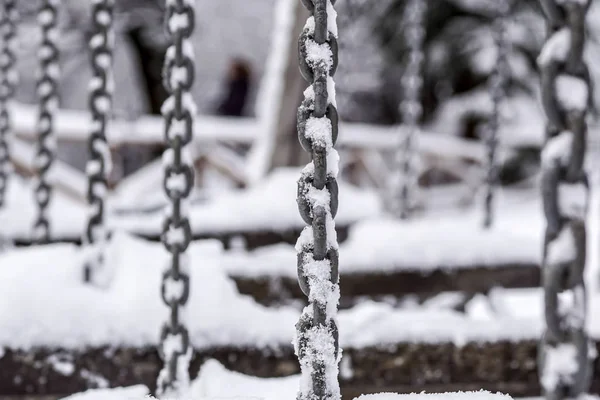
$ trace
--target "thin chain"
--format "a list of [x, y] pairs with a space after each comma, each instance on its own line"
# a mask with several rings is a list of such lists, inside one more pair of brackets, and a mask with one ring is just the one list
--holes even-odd
[[50, 234], [50, 225], [47, 214], [47, 209], [50, 202], [52, 188], [47, 181], [47, 174], [52, 164], [56, 147], [53, 130], [54, 115], [58, 105], [59, 52], [56, 44], [58, 39], [57, 22], [57, 8], [60, 0], [43, 0], [38, 13], [38, 22], [42, 29], [42, 41], [38, 55], [41, 68], [40, 77], [37, 83], [37, 90], [40, 106], [38, 125], [38, 140], [35, 161], [38, 180], [35, 190], [35, 196], [38, 206], [38, 214], [34, 226], [34, 240], [40, 243], [48, 243]]
[[298, 275], [300, 287], [310, 303], [304, 310], [296, 327], [295, 349], [301, 365], [302, 377], [298, 400], [341, 399], [338, 378], [338, 366], [341, 355], [336, 322], [337, 307], [339, 299], [338, 246], [334, 221], [338, 206], [338, 187], [336, 179], [338, 171], [339, 156], [334, 148], [338, 132], [338, 116], [335, 101], [335, 84], [333, 79], [338, 63], [338, 52], [336, 14], [332, 0], [301, 0], [311, 14], [299, 39], [299, 58], [301, 74], [310, 84], [304, 95], [304, 99], [298, 110], [298, 136], [303, 149], [311, 154], [312, 162], [305, 167], [299, 180], [297, 200], [301, 216], [307, 225], [304, 229], [296, 245], [298, 253]]
[[424, 57], [423, 49], [425, 37], [425, 15], [427, 7], [427, 0], [409, 0], [404, 12], [405, 39], [408, 49], [405, 70], [402, 80], [403, 94], [403, 99], [400, 105], [400, 110], [402, 118], [402, 124], [406, 129], [406, 133], [400, 141], [396, 156], [397, 167], [399, 176], [393, 182], [397, 185], [395, 197], [397, 201], [395, 213], [399, 218], [404, 219], [408, 217], [414, 205], [418, 176], [415, 165], [415, 159], [417, 151], [416, 144], [420, 120], [422, 115], [421, 90], [423, 85], [422, 68]]
[[2, 37], [0, 45], [1, 58], [0, 65], [0, 176], [0, 207], [4, 206], [8, 180], [11, 171], [8, 139], [12, 129], [9, 111], [9, 103], [14, 94], [17, 81], [17, 73], [14, 66], [15, 66], [16, 59], [14, 51], [16, 30], [17, 12], [14, 0], [4, 0], [2, 4], [0, 27]]
[[494, 215], [493, 204], [495, 191], [498, 181], [498, 168], [496, 160], [496, 152], [498, 141], [498, 133], [501, 120], [500, 109], [502, 102], [506, 96], [506, 84], [508, 79], [509, 71], [508, 58], [510, 50], [510, 46], [506, 31], [506, 26], [510, 8], [507, 0], [498, 0], [499, 14], [494, 22], [493, 31], [495, 45], [497, 49], [497, 55], [495, 67], [491, 79], [491, 83], [489, 88], [493, 106], [492, 112], [486, 128], [486, 135], [487, 163], [486, 167], [487, 171], [484, 204], [484, 227], [488, 228], [492, 226]]
[[586, 313], [586, 292], [584, 282], [584, 273], [586, 257], [586, 227], [585, 220], [588, 206], [589, 188], [588, 179], [583, 167], [586, 147], [587, 124], [586, 117], [590, 109], [592, 94], [589, 71], [583, 57], [585, 42], [585, 18], [591, 1], [573, 0], [540, 0], [547, 20], [548, 32], [547, 40], [538, 59], [541, 73], [541, 93], [542, 103], [547, 119], [547, 137], [542, 153], [542, 191], [544, 212], [547, 223], [545, 235], [543, 265], [543, 279], [546, 329], [540, 344], [540, 372], [541, 384], [547, 399], [552, 400], [575, 398], [588, 391], [592, 374], [590, 343], [585, 327]]
[[162, 110], [165, 121], [165, 135], [168, 148], [163, 157], [165, 167], [164, 182], [164, 189], [171, 203], [163, 227], [163, 242], [171, 257], [170, 267], [163, 274], [161, 294], [164, 302], [170, 310], [170, 318], [162, 327], [160, 352], [165, 365], [158, 378], [157, 389], [158, 396], [180, 396], [189, 384], [189, 374], [188, 369], [192, 351], [189, 341], [189, 333], [183, 322], [183, 309], [189, 297], [190, 285], [187, 265], [184, 253], [191, 240], [190, 225], [183, 204], [193, 188], [194, 176], [188, 145], [193, 138], [193, 125], [196, 113], [196, 107], [190, 93], [194, 80], [194, 58], [192, 45], [190, 39], [194, 31], [195, 21], [194, 0], [168, 0], [166, 12], [166, 30], [172, 44], [167, 51], [165, 61], [164, 86], [171, 95], [164, 103]]
[[113, 80], [112, 73], [112, 67], [114, 40], [113, 22], [114, 6], [114, 0], [94, 0], [92, 11], [92, 19], [93, 35], [89, 43], [91, 55], [91, 65], [93, 73], [93, 77], [90, 83], [90, 93], [89, 106], [92, 117], [92, 129], [88, 142], [88, 149], [90, 156], [86, 168], [88, 179], [87, 199], [90, 208], [87, 228], [84, 238], [84, 242], [90, 249], [89, 257], [86, 261], [84, 273], [87, 283], [93, 279], [92, 272], [101, 269], [103, 262], [103, 249], [107, 240], [104, 211], [107, 188], [107, 178], [111, 168], [111, 158], [106, 136], [106, 128], [109, 121], [112, 107]]

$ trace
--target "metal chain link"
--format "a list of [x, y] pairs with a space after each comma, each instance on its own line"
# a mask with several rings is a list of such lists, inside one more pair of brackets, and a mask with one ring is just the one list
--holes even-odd
[[542, 191], [544, 212], [547, 223], [544, 242], [543, 279], [546, 329], [540, 343], [539, 355], [541, 384], [547, 399], [556, 400], [567, 398], [575, 398], [589, 389], [592, 372], [592, 359], [591, 344], [585, 329], [586, 311], [586, 294], [584, 282], [584, 271], [586, 259], [586, 227], [585, 220], [588, 206], [589, 188], [588, 180], [584, 167], [587, 128], [586, 117], [592, 105], [592, 88], [588, 68], [584, 61], [583, 54], [586, 41], [585, 30], [585, 18], [591, 1], [573, 0], [540, 0], [547, 20], [548, 36], [538, 60], [541, 72], [541, 90], [543, 107], [548, 121], [546, 142], [542, 152]]
[[93, 34], [89, 43], [91, 55], [91, 66], [93, 75], [90, 87], [89, 107], [92, 117], [92, 128], [88, 143], [88, 149], [90, 156], [86, 166], [86, 171], [88, 178], [87, 200], [90, 208], [87, 227], [84, 237], [84, 244], [91, 250], [84, 266], [84, 280], [89, 283], [93, 278], [93, 272], [101, 269], [103, 262], [103, 253], [109, 233], [105, 230], [105, 217], [104, 213], [108, 174], [111, 168], [111, 156], [106, 137], [106, 127], [110, 120], [110, 115], [112, 107], [112, 96], [114, 83], [112, 75], [112, 66], [114, 42], [113, 20], [114, 16], [114, 0], [94, 0], [92, 10], [92, 22]]
[[299, 61], [301, 74], [310, 84], [304, 95], [304, 99], [298, 110], [297, 125], [299, 140], [304, 150], [310, 153], [312, 160], [304, 169], [298, 183], [298, 194], [297, 199], [300, 215], [308, 226], [304, 228], [296, 246], [298, 253], [298, 269], [299, 287], [308, 298], [309, 304], [304, 310], [296, 327], [295, 350], [300, 362], [302, 373], [302, 382], [298, 396], [298, 400], [331, 399], [340, 399], [340, 390], [338, 380], [338, 365], [341, 357], [336, 320], [337, 307], [339, 299], [338, 247], [334, 221], [338, 206], [338, 185], [336, 181], [339, 157], [334, 147], [338, 134], [338, 115], [335, 102], [335, 85], [333, 79], [338, 63], [338, 50], [336, 16], [332, 0], [301, 0], [311, 14], [299, 38]]
[[15, 0], [3, 0], [0, 21], [1, 40], [0, 47], [1, 58], [0, 63], [0, 169], [0, 207], [4, 206], [9, 176], [11, 172], [10, 156], [10, 152], [8, 140], [12, 129], [9, 110], [9, 103], [14, 94], [18, 76], [15, 68], [16, 58], [14, 51], [16, 30], [17, 12]]
[[506, 26], [510, 9], [509, 0], [498, 0], [498, 15], [495, 19], [493, 27], [494, 42], [497, 50], [496, 64], [490, 82], [489, 89], [493, 107], [485, 132], [485, 138], [487, 162], [486, 169], [486, 181], [484, 201], [484, 219], [483, 224], [485, 228], [491, 228], [493, 221], [493, 204], [496, 187], [498, 183], [498, 167], [496, 159], [496, 151], [498, 143], [498, 133], [501, 120], [500, 109], [502, 102], [506, 96], [506, 86], [510, 72], [509, 69], [508, 59], [510, 51], [510, 44], [506, 32]]
[[53, 162], [56, 145], [53, 133], [54, 116], [58, 105], [59, 51], [56, 44], [58, 39], [57, 21], [59, 0], [42, 0], [38, 13], [38, 22], [42, 29], [42, 40], [38, 55], [41, 69], [39, 79], [37, 83], [37, 92], [40, 104], [39, 116], [37, 129], [38, 133], [37, 149], [34, 162], [37, 172], [38, 181], [35, 188], [35, 198], [38, 205], [38, 214], [34, 226], [34, 240], [39, 243], [47, 243], [50, 238], [50, 225], [47, 214], [47, 210], [50, 202], [52, 189], [47, 180], [47, 174]]
[[165, 365], [158, 378], [157, 393], [161, 396], [178, 396], [189, 384], [189, 364], [192, 350], [190, 344], [188, 331], [183, 322], [183, 309], [189, 297], [190, 281], [184, 254], [191, 240], [190, 224], [185, 211], [183, 203], [192, 190], [194, 182], [194, 173], [187, 145], [193, 140], [193, 125], [197, 110], [190, 93], [194, 80], [195, 65], [192, 45], [190, 39], [194, 31], [195, 21], [194, 0], [168, 0], [166, 11], [166, 28], [171, 44], [167, 52], [165, 62], [164, 85], [171, 96], [164, 103], [162, 110], [165, 121], [165, 138], [169, 148], [165, 153], [163, 158], [165, 166], [164, 189], [171, 203], [163, 227], [162, 240], [171, 257], [170, 267], [163, 274], [161, 294], [164, 302], [170, 309], [170, 319], [162, 327], [160, 353]]
[[400, 133], [401, 139], [396, 153], [397, 177], [394, 181], [396, 201], [391, 202], [396, 204], [395, 214], [402, 219], [408, 218], [415, 204], [415, 196], [418, 184], [418, 175], [416, 170], [415, 161], [418, 151], [416, 143], [418, 137], [419, 123], [422, 116], [421, 91], [423, 85], [422, 68], [424, 57], [423, 47], [426, 33], [425, 28], [425, 16], [427, 9], [427, 0], [410, 0], [406, 6], [403, 20], [405, 28], [405, 40], [408, 50], [404, 74], [402, 78], [403, 99], [400, 105], [400, 111], [402, 118], [402, 125], [406, 133]]

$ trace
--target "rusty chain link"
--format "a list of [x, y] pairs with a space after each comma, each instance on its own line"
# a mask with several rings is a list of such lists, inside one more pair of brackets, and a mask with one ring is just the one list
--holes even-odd
[[92, 24], [93, 34], [89, 43], [93, 76], [90, 85], [89, 107], [92, 118], [92, 128], [88, 142], [88, 149], [90, 156], [86, 166], [86, 171], [88, 178], [87, 200], [90, 208], [87, 226], [83, 242], [88, 247], [89, 253], [84, 266], [84, 278], [87, 283], [93, 280], [93, 273], [100, 270], [103, 265], [103, 254], [108, 236], [105, 226], [105, 217], [104, 213], [107, 188], [107, 180], [111, 167], [111, 156], [106, 137], [106, 128], [111, 116], [113, 86], [112, 65], [114, 42], [113, 20], [114, 16], [114, 0], [94, 0], [92, 8]]
[[338, 115], [335, 102], [335, 85], [333, 79], [338, 63], [338, 49], [336, 15], [333, 0], [301, 0], [311, 14], [299, 38], [299, 66], [304, 79], [310, 83], [298, 112], [297, 125], [299, 140], [304, 150], [310, 153], [312, 161], [304, 169], [298, 183], [297, 201], [301, 217], [307, 224], [297, 242], [299, 287], [308, 298], [309, 305], [304, 309], [296, 328], [295, 350], [301, 365], [302, 377], [298, 400], [340, 399], [340, 390], [338, 380], [338, 366], [341, 355], [336, 318], [339, 296], [338, 247], [334, 221], [338, 206], [338, 190], [337, 177], [339, 156], [334, 148], [338, 133]]
[[34, 162], [36, 169], [38, 181], [35, 188], [35, 197], [38, 207], [38, 212], [33, 231], [34, 240], [38, 243], [48, 243], [50, 236], [50, 224], [47, 213], [52, 193], [52, 189], [47, 180], [47, 175], [53, 161], [56, 147], [53, 131], [54, 116], [58, 106], [58, 82], [60, 69], [59, 64], [59, 51], [57, 47], [58, 36], [57, 23], [59, 0], [42, 0], [38, 13], [38, 22], [42, 29], [42, 41], [38, 54], [40, 65], [40, 76], [37, 83], [37, 92], [40, 104], [39, 116], [37, 129], [38, 137], [36, 153]]
[[15, 67], [16, 59], [14, 47], [15, 43], [17, 12], [15, 0], [3, 0], [0, 19], [1, 40], [0, 83], [0, 207], [4, 207], [9, 176], [11, 172], [9, 138], [12, 128], [9, 110], [9, 104], [14, 94], [18, 76]]
[[416, 170], [415, 159], [418, 153], [417, 145], [419, 125], [422, 116], [421, 93], [423, 84], [422, 69], [424, 58], [423, 47], [426, 33], [425, 28], [425, 16], [427, 9], [427, 0], [409, 0], [405, 8], [403, 19], [407, 56], [404, 73], [401, 81], [403, 89], [403, 99], [400, 105], [400, 111], [402, 119], [402, 125], [406, 133], [400, 132], [401, 137], [396, 154], [397, 175], [394, 179], [393, 184], [394, 199], [392, 203], [395, 207], [394, 213], [401, 219], [407, 219], [415, 205], [418, 182], [418, 171]]
[[538, 60], [541, 73], [541, 87], [542, 103], [547, 119], [546, 140], [542, 153], [542, 191], [544, 212], [547, 223], [544, 242], [543, 277], [546, 328], [540, 343], [539, 353], [541, 385], [548, 400], [556, 400], [576, 397], [588, 391], [592, 374], [592, 354], [585, 326], [586, 316], [586, 292], [584, 282], [584, 273], [586, 258], [586, 226], [585, 221], [588, 205], [589, 183], [584, 167], [587, 128], [586, 117], [592, 106], [592, 88], [588, 68], [584, 61], [583, 54], [586, 41], [585, 28], [585, 18], [591, 2], [587, 0], [540, 0], [547, 22], [548, 36]]
[[163, 184], [165, 192], [171, 203], [163, 227], [162, 240], [171, 257], [170, 267], [163, 273], [161, 293], [163, 301], [170, 308], [170, 319], [162, 327], [160, 353], [165, 365], [158, 378], [157, 389], [159, 396], [176, 396], [189, 385], [189, 376], [188, 369], [192, 350], [190, 346], [189, 333], [183, 322], [183, 308], [188, 300], [190, 288], [190, 280], [185, 256], [185, 252], [191, 240], [191, 228], [183, 204], [193, 188], [194, 176], [188, 145], [193, 140], [193, 126], [196, 113], [196, 106], [190, 93], [194, 80], [194, 71], [195, 65], [192, 45], [190, 38], [194, 31], [195, 21], [194, 0], [168, 0], [165, 20], [167, 33], [172, 44], [167, 51], [165, 60], [164, 85], [170, 95], [163, 105], [162, 111], [165, 122], [165, 138], [168, 148], [164, 155], [165, 172]]
[[494, 215], [493, 205], [495, 190], [498, 183], [498, 167], [496, 159], [496, 151], [498, 143], [498, 134], [501, 121], [501, 114], [500, 109], [502, 102], [506, 96], [506, 85], [510, 74], [508, 60], [510, 49], [510, 44], [507, 36], [506, 27], [510, 10], [509, 0], [498, 0], [498, 14], [494, 21], [493, 30], [494, 43], [497, 50], [496, 62], [489, 87], [490, 95], [492, 102], [492, 111], [485, 130], [486, 158], [487, 163], [486, 168], [486, 180], [484, 200], [484, 219], [483, 224], [486, 229], [492, 226]]

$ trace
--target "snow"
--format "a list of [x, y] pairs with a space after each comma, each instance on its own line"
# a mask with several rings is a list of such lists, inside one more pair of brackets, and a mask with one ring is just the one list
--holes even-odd
[[585, 111], [589, 102], [589, 91], [587, 83], [582, 79], [573, 76], [565, 75], [558, 75], [556, 82], [557, 99], [563, 108], [568, 111]]
[[130, 386], [132, 387], [123, 388], [101, 389], [94, 389], [90, 390], [63, 398], [62, 400], [127, 400], [142, 399], [149, 393], [149, 389], [142, 385]]
[[573, 133], [569, 131], [563, 131], [555, 137], [550, 138], [542, 150], [541, 157], [542, 164], [546, 167], [552, 167], [555, 162], [557, 162], [562, 166], [566, 166], [570, 160], [573, 138]]
[[[479, 210], [461, 211], [445, 214], [433, 213], [408, 221], [398, 221], [375, 218], [363, 220], [353, 225], [348, 240], [340, 245], [340, 264], [342, 273], [354, 273], [369, 272], [376, 268], [381, 272], [389, 272], [410, 270], [429, 271], [439, 268], [469, 268], [475, 265], [490, 267], [519, 263], [539, 264], [541, 260], [542, 239], [544, 223], [539, 198], [522, 200], [520, 194], [507, 192], [499, 198], [497, 223], [490, 230], [482, 230], [478, 224]], [[230, 274], [245, 276], [278, 276], [293, 277], [297, 271], [289, 265], [296, 265], [294, 247], [284, 244], [277, 244], [252, 251], [224, 255], [224, 265]], [[340, 210], [344, 204], [344, 199], [340, 200]]]
[[546, 351], [546, 358], [541, 379], [541, 383], [545, 390], [550, 391], [554, 390], [560, 382], [561, 378], [566, 380], [565, 384], [569, 382], [568, 378], [574, 374], [578, 369], [577, 356], [577, 349], [571, 344], [560, 344], [555, 347], [548, 348]]
[[407, 394], [385, 393], [362, 395], [356, 398], [355, 400], [509, 400], [513, 398], [508, 395], [500, 393], [492, 393], [488, 391], [480, 390], [481, 391], [461, 392], [435, 393], [417, 393]]
[[568, 56], [571, 40], [571, 31], [567, 28], [563, 28], [552, 35], [547, 41], [542, 49], [538, 58], [538, 64], [541, 66], [546, 66], [552, 62], [564, 62]]
[[[191, 206], [189, 216], [193, 232], [197, 234], [208, 233], [229, 233], [250, 230], [279, 230], [298, 229], [306, 225], [299, 215], [296, 203], [297, 180], [300, 175], [300, 168], [283, 168], [274, 171], [258, 184], [244, 191], [226, 193], [212, 200]], [[355, 188], [342, 181], [339, 184], [340, 207], [336, 219], [337, 225], [344, 225], [366, 217], [380, 214], [381, 208], [376, 193]], [[156, 212], [151, 214], [137, 215], [121, 215], [110, 222], [113, 227], [139, 233], [153, 234], [157, 232], [162, 223], [162, 212]], [[158, 202], [165, 203], [163, 192], [151, 194]]]
[[571, 262], [576, 259], [576, 250], [574, 234], [569, 225], [565, 225], [556, 238], [548, 243], [548, 248], [547, 259], [546, 261], [548, 265], [558, 265]]
[[[0, 305], [0, 347], [27, 349], [37, 346], [60, 347], [73, 350], [87, 346], [157, 346], [160, 327], [167, 318], [168, 310], [160, 299], [161, 276], [169, 257], [160, 243], [148, 243], [121, 233], [115, 233], [106, 250], [107, 263], [113, 271], [112, 283], [104, 289], [82, 283], [82, 255], [76, 246], [60, 244], [31, 248], [10, 250], [0, 255], [0, 290], [3, 294], [3, 301]], [[339, 311], [338, 318], [341, 348], [384, 346], [400, 342], [438, 343], [450, 341], [459, 345], [470, 341], [521, 340], [538, 340], [544, 326], [541, 303], [542, 291], [533, 289], [515, 297], [508, 291], [498, 290], [493, 296], [496, 307], [502, 311], [491, 320], [442, 309], [426, 308], [396, 309], [390, 305], [367, 301], [349, 310]], [[300, 312], [288, 307], [269, 309], [238, 293], [234, 283], [224, 275], [222, 246], [214, 240], [192, 243], [189, 249], [190, 257], [191, 292], [186, 312], [193, 316], [188, 325], [192, 345], [199, 349], [216, 346], [248, 346], [259, 348], [286, 346], [292, 341]], [[590, 293], [587, 325], [593, 337], [600, 337], [600, 296]], [[296, 268], [295, 261], [286, 267], [293, 272]]]

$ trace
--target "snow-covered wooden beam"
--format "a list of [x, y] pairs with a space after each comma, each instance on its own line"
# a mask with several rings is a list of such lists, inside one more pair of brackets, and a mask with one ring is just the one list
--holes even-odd
[[[263, 126], [256, 118], [227, 118], [201, 115], [196, 118], [195, 141], [199, 143], [226, 141], [239, 143], [250, 144], [258, 137]], [[111, 145], [118, 146], [125, 143], [147, 145], [161, 144], [164, 140], [163, 129], [163, 119], [159, 116], [143, 116], [134, 120], [115, 119], [108, 125], [107, 136]], [[398, 134], [405, 130], [401, 127], [382, 126], [357, 123], [342, 123], [340, 125], [340, 138], [338, 143], [340, 147], [365, 148], [383, 150], [395, 148], [399, 139]], [[450, 135], [423, 132], [420, 136], [417, 146], [423, 152], [444, 157], [455, 157], [478, 161], [484, 161], [484, 148], [481, 144]], [[87, 111], [73, 110], [60, 110], [57, 114], [55, 124], [55, 133], [58, 140], [71, 141], [85, 141], [90, 131], [91, 119]], [[37, 108], [33, 105], [13, 103], [14, 127], [18, 136], [27, 139], [35, 139], [36, 135]]]

